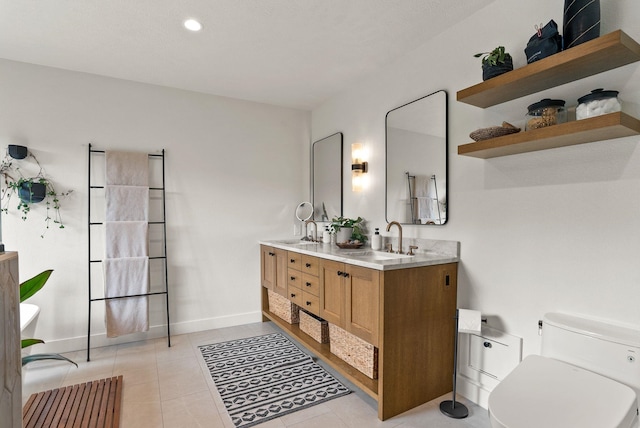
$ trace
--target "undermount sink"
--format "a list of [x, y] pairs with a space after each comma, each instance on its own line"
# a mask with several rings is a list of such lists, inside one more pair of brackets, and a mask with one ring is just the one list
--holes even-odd
[[353, 257], [364, 258], [372, 260], [382, 260], [405, 259], [411, 258], [414, 256], [403, 254], [392, 253], [377, 251], [363, 251], [357, 252], [348, 252], [343, 254]]
[[319, 243], [319, 242], [300, 240], [284, 240], [279, 242], [289, 245], [298, 245], [302, 246], [307, 245], [315, 245]]

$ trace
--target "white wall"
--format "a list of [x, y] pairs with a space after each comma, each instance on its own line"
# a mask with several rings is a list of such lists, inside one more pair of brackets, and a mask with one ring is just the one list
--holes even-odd
[[[577, 98], [596, 88], [617, 89], [627, 109], [638, 117], [640, 66], [636, 64], [484, 110], [455, 101], [456, 92], [481, 81], [480, 61], [472, 55], [504, 44], [513, 57], [517, 68], [527, 63], [523, 50], [537, 23], [546, 23], [552, 18], [562, 26], [562, 1], [519, 2], [498, 0], [476, 14], [454, 26], [429, 43], [327, 102], [312, 112], [312, 138], [339, 131], [344, 133], [346, 159], [352, 142], [365, 142], [369, 149], [370, 187], [360, 194], [351, 193], [349, 183], [345, 185], [345, 216], [364, 216], [371, 228], [385, 226], [384, 191], [385, 115], [387, 111], [440, 89], [447, 89], [449, 96], [449, 220], [445, 226], [404, 226], [404, 236], [461, 241], [461, 262], [459, 268], [459, 306], [481, 310], [494, 326], [524, 339], [524, 355], [539, 352], [538, 320], [548, 311], [562, 311], [609, 319], [640, 327], [640, 158], [639, 137], [632, 137], [539, 152], [485, 160], [456, 155], [458, 145], [470, 142], [469, 133], [477, 128], [498, 125], [505, 120], [521, 126], [528, 105], [545, 97], [560, 98], [575, 106]], [[602, 0], [602, 35], [620, 28], [640, 42], [640, 3], [634, 0]]]
[[[37, 206], [24, 223], [14, 209], [2, 218], [3, 240], [8, 250], [19, 250], [21, 281], [49, 267], [55, 271], [46, 287], [30, 300], [42, 307], [35, 336], [48, 341], [36, 351], [82, 349], [85, 345], [87, 310], [87, 152], [89, 142], [97, 149], [142, 151], [152, 153], [166, 149], [166, 173], [169, 279], [173, 332], [178, 333], [260, 320], [258, 240], [292, 235], [295, 205], [309, 197], [308, 167], [310, 136], [310, 116], [308, 112], [218, 97], [8, 61], [0, 59], [0, 149], [9, 144], [25, 144], [37, 157], [60, 190], [73, 189], [74, 193], [61, 204], [66, 230], [53, 229], [41, 240], [44, 208]], [[92, 331], [103, 336], [103, 303], [93, 304]], [[156, 296], [152, 302], [152, 325], [164, 323], [164, 300]], [[150, 336], [166, 334], [164, 328], [155, 328]], [[93, 344], [113, 343], [96, 336]], [[127, 341], [149, 336], [133, 335], [123, 338]]]

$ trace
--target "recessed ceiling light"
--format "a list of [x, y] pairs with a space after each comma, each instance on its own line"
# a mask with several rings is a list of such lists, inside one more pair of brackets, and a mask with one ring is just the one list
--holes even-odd
[[201, 23], [194, 19], [187, 19], [184, 23], [185, 28], [189, 29], [188, 30], [196, 32], [201, 30], [203, 26], [202, 25]]

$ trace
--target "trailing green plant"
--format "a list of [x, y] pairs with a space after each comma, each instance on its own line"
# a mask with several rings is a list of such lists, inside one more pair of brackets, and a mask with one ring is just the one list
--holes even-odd
[[510, 54], [506, 52], [504, 46], [499, 46], [490, 52], [477, 53], [473, 56], [477, 58], [482, 57], [482, 65], [490, 65], [494, 66], [500, 64], [504, 64], [506, 60], [513, 60]]
[[[18, 204], [16, 208], [20, 213], [22, 221], [26, 221], [31, 210], [32, 204], [37, 202], [33, 200], [34, 193], [33, 190], [34, 184], [40, 184], [46, 187], [43, 203], [44, 201], [46, 207], [45, 224], [45, 230], [41, 235], [42, 239], [52, 224], [62, 229], [65, 227], [60, 213], [60, 202], [61, 198], [68, 196], [72, 191], [58, 193], [51, 180], [46, 177], [44, 170], [34, 155], [29, 150], [27, 158], [31, 158], [39, 168], [38, 173], [33, 177], [25, 177], [22, 173], [20, 167], [14, 165], [14, 161], [7, 154], [0, 164], [0, 174], [3, 177], [5, 186], [2, 190], [0, 196], [1, 203], [0, 208], [4, 214], [8, 214], [12, 198], [15, 193], [18, 199]], [[21, 192], [28, 191], [29, 197], [21, 197]]]
[[[46, 270], [20, 284], [20, 302], [23, 302], [35, 294], [45, 285], [53, 270]], [[60, 360], [67, 361], [77, 366], [77, 363], [59, 354], [49, 353], [45, 354], [35, 354], [24, 356], [22, 358], [22, 366], [35, 361], [46, 360]], [[36, 344], [45, 343], [42, 339], [27, 338], [21, 340], [21, 348], [23, 349]]]
[[360, 217], [353, 219], [341, 216], [337, 217], [334, 217], [329, 225], [330, 229], [334, 233], [338, 231], [342, 228], [352, 228], [352, 232], [351, 239], [366, 243], [367, 239], [368, 239], [365, 233], [364, 219]]

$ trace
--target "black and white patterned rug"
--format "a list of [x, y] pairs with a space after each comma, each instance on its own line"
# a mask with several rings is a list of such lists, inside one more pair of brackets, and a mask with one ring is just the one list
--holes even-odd
[[245, 428], [351, 393], [345, 386], [312, 360], [310, 356], [304, 353], [282, 334], [275, 333], [260, 336], [213, 344], [199, 347], [226, 408], [235, 426]]

